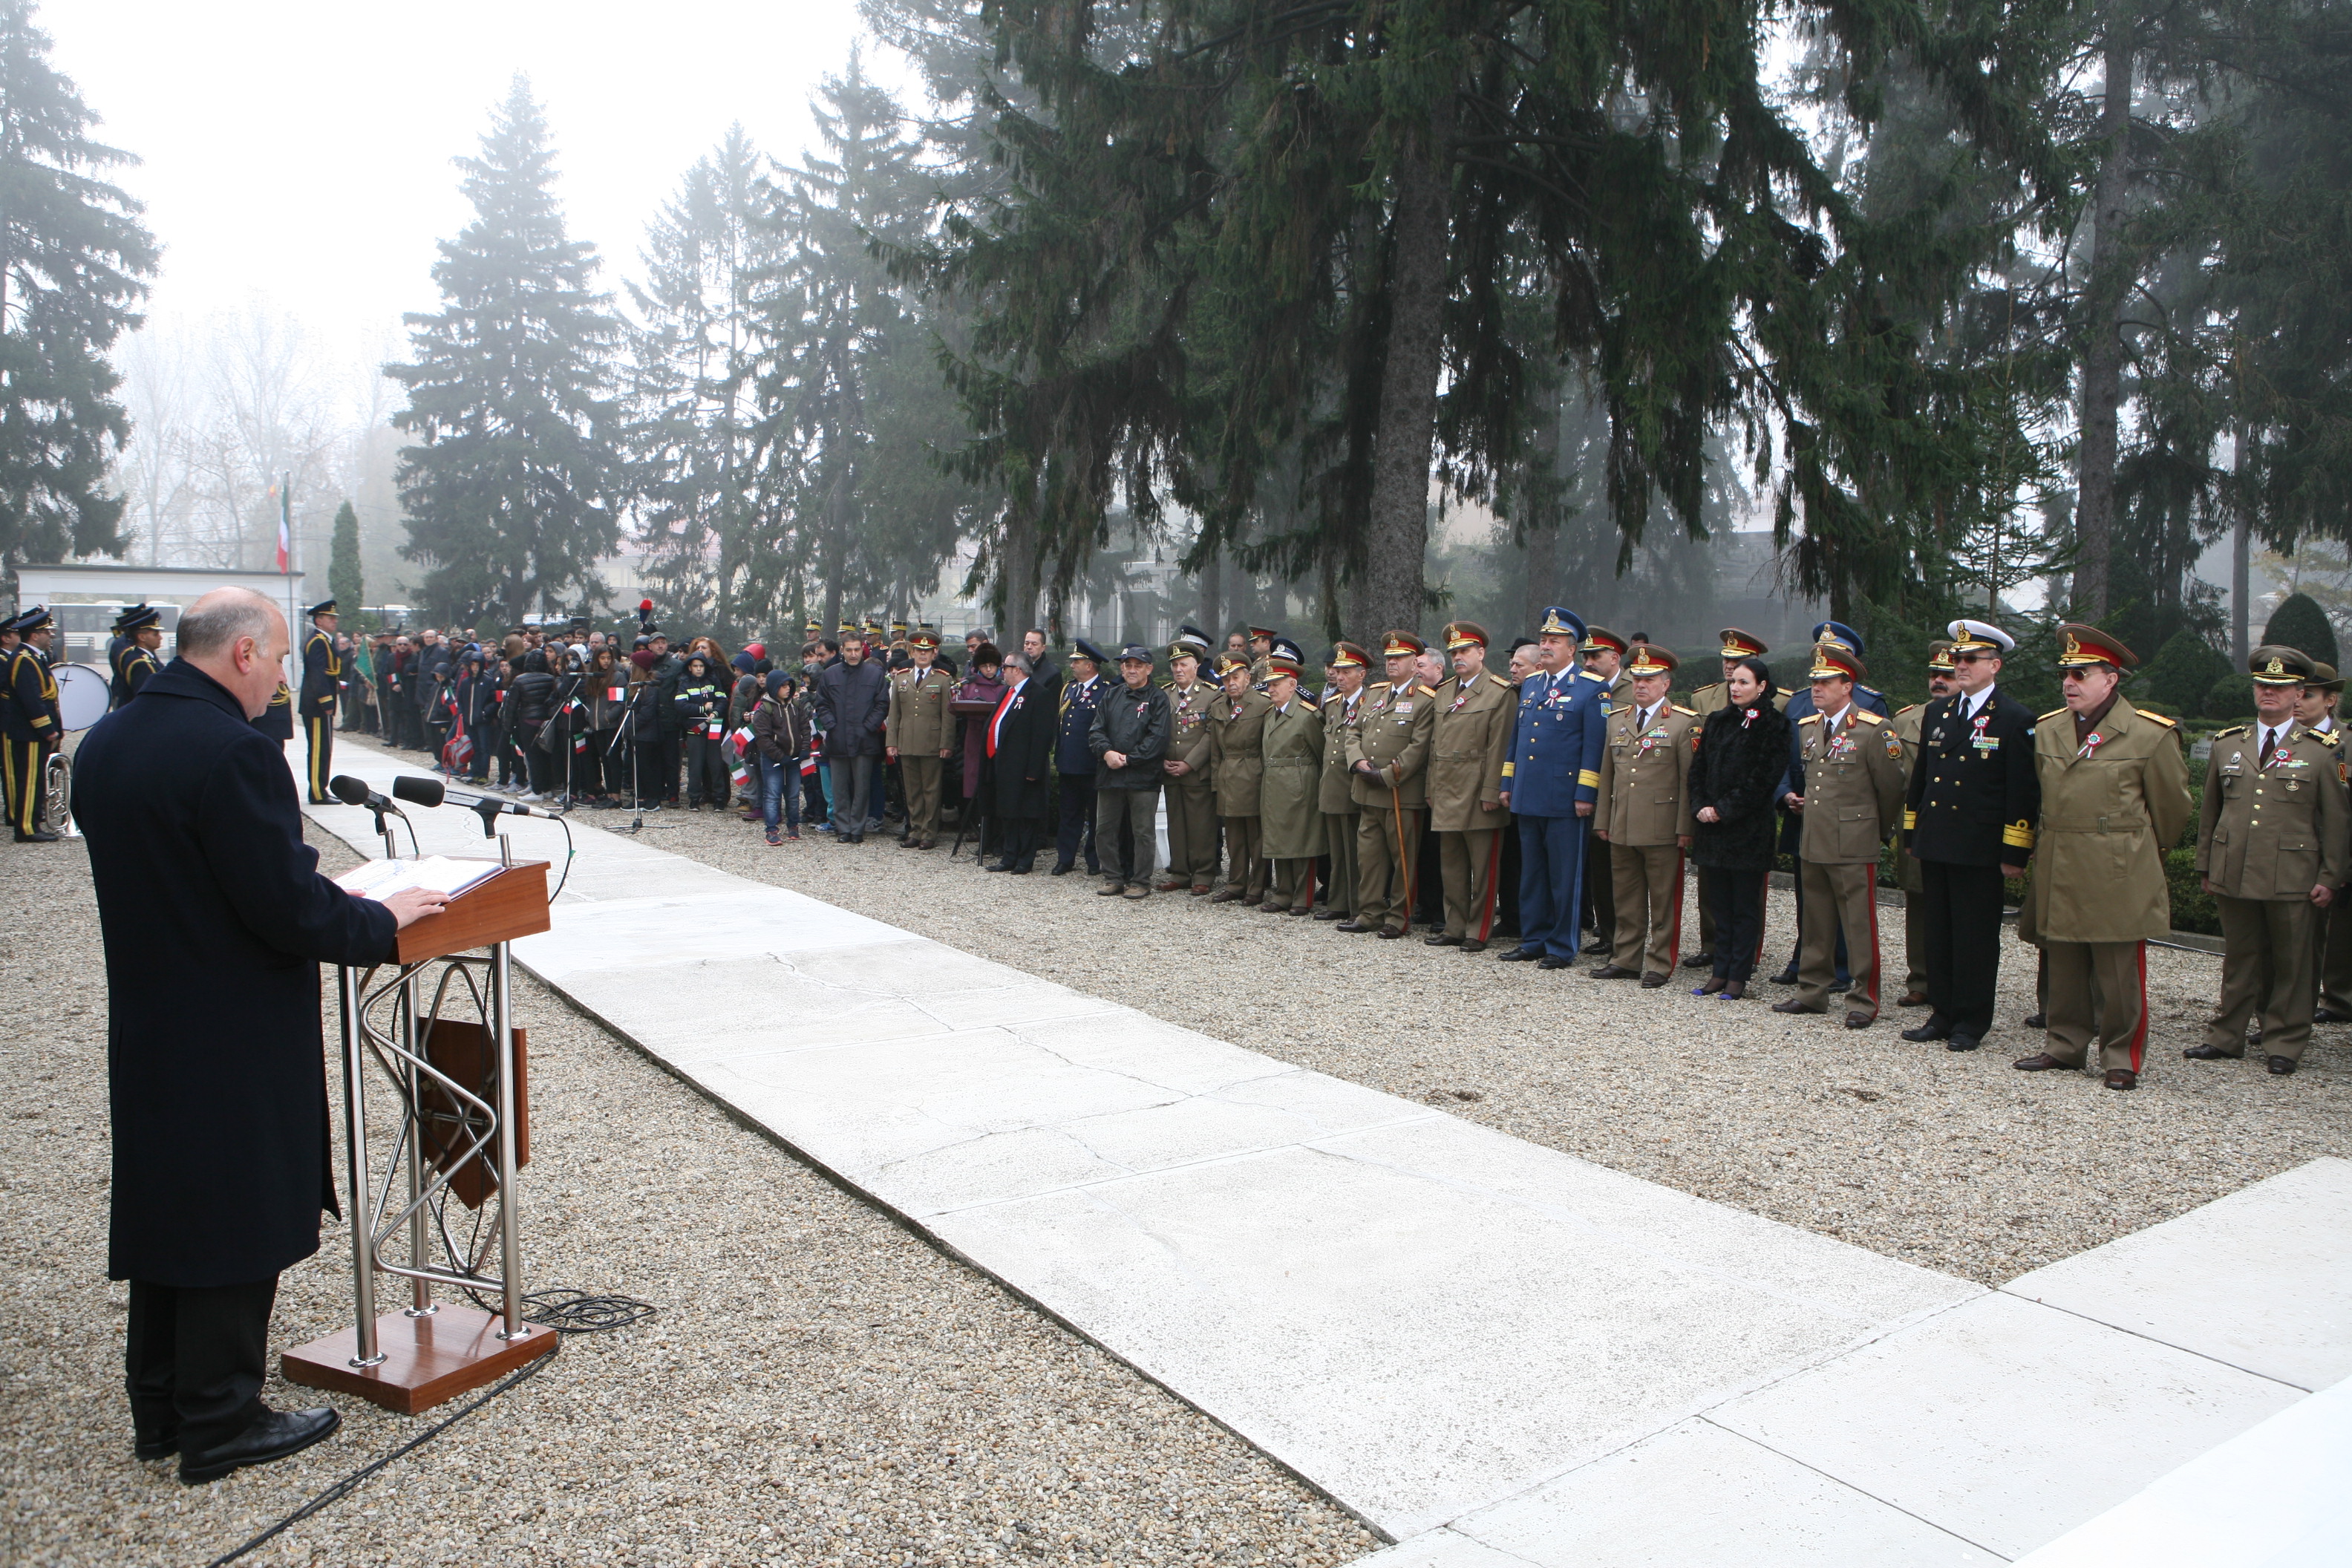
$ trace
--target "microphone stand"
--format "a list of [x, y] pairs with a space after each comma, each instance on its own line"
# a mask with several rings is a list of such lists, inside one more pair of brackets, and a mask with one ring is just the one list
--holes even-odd
[[633, 815], [627, 831], [633, 835], [641, 833], [643, 826], [643, 802], [639, 773], [642, 747], [635, 733], [634, 714], [642, 691], [656, 683], [650, 679], [629, 683], [623, 704], [621, 722], [615, 732], [615, 744], [625, 736], [629, 753], [631, 793], [630, 805]]

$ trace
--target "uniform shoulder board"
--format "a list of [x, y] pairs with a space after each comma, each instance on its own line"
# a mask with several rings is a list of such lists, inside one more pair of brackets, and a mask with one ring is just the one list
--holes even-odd
[[2251, 726], [2240, 725], [2219, 731], [2212, 738], [2217, 741], [2223, 740], [2243, 735], [2249, 732]]
[[1426, 684], [1419, 684], [1414, 689], [1419, 695], [1433, 697], [1435, 693], [1434, 689]]
[[1816, 711], [1802, 716], [1798, 722], [1801, 725], [1817, 724], [1822, 717], [1820, 712]]
[[2135, 711], [2146, 718], [2168, 729], [2178, 729], [2178, 721], [2170, 718], [2147, 710], [2136, 709]]
[[1895, 713], [1897, 717], [1923, 709], [1925, 705], [1924, 703], [1913, 703], [1897, 710]]
[[1696, 717], [1699, 716], [1695, 709], [1679, 704], [1669, 704], [1671, 710], [1687, 716]]
[[1789, 698], [1794, 695], [1794, 689], [1785, 688], [1775, 688], [1778, 696], [1781, 698]]
[[2061, 708], [2041, 715], [2036, 720], [2037, 724], [2058, 717], [2070, 711], [2063, 705]]
[[1857, 708], [1853, 716], [1856, 720], [1874, 725], [1880, 725], [1886, 722], [1885, 717], [1870, 710]]
[[1381, 681], [1369, 683], [1365, 689], [1366, 691], [1383, 690], [1389, 689], [1393, 683], [1384, 680]]
[[1507, 689], [1510, 689], [1511, 683], [1501, 676], [1487, 671], [1486, 679], [1495, 685]]
[[1601, 675], [1591, 670], [1580, 670], [1579, 674], [1580, 678], [1606, 687], [1610, 684], [1609, 678]]

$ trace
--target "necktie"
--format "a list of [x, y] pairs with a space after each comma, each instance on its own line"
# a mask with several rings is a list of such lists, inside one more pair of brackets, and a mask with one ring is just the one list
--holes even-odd
[[2266, 770], [2271, 764], [2275, 752], [2276, 731], [2265, 726], [2260, 752], [2259, 766]]

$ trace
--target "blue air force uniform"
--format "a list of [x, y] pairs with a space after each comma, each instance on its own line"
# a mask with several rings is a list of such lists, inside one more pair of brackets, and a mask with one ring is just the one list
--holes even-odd
[[[1591, 806], [1597, 799], [1608, 712], [1608, 680], [1574, 666], [1572, 652], [1570, 666], [1556, 676], [1539, 669], [1523, 680], [1503, 783], [1517, 822], [1522, 856], [1520, 894], [1521, 946], [1503, 957], [1543, 960], [1555, 968], [1569, 964], [1579, 952], [1580, 900], [1591, 818], [1575, 814], [1578, 805]], [[1541, 632], [1583, 641], [1587, 629], [1578, 616], [1557, 606], [1548, 608]]]

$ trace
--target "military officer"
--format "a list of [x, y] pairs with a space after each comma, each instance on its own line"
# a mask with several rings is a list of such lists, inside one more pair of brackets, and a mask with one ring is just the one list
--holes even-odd
[[[1925, 903], [1919, 862], [1909, 853], [1908, 836], [1899, 823], [1893, 842], [1897, 881], [1905, 895], [1905, 946], [1906, 969], [1904, 992], [1895, 1004], [1904, 1009], [1929, 1005], [1926, 966], [1927, 943], [1923, 929]], [[1922, 722], [1927, 702], [1907, 705], [1895, 712], [1892, 723], [1905, 748], [1906, 792], [1918, 765]], [[1953, 674], [1952, 639], [1937, 638], [1929, 643], [1927, 667], [1928, 701], [1952, 695], [1958, 689]]]
[[[1815, 711], [1810, 684], [1790, 693], [1780, 706], [1791, 721], [1790, 767], [1775, 797], [1780, 829], [1779, 848], [1799, 859], [1802, 826], [1793, 802], [1801, 793], [1800, 753], [1805, 734], [1798, 726], [1806, 714]], [[1824, 647], [1849, 651], [1858, 662], [1865, 658], [1860, 634], [1842, 623], [1830, 619], [1815, 626], [1812, 635], [1818, 666], [1818, 650]], [[1801, 933], [1782, 971], [1772, 978], [1775, 984], [1797, 984], [1806, 892], [1803, 877], [1799, 876], [1794, 891], [1795, 912]], [[1858, 682], [1853, 685], [1852, 700], [1864, 710], [1889, 717], [1892, 710], [1882, 692]], [[1849, 978], [1845, 932], [1841, 929], [1834, 931], [1835, 989], [1843, 989]]]
[[1856, 691], [1865, 669], [1853, 650], [1827, 642], [1817, 645], [1810, 682], [1810, 710], [1799, 721], [1798, 795], [1790, 809], [1801, 823], [1800, 875], [1808, 895], [1800, 907], [1801, 939], [1796, 995], [1774, 1005], [1782, 1013], [1824, 1013], [1835, 967], [1834, 948], [1842, 930], [1847, 938], [1851, 979], [1844, 1023], [1851, 1029], [1874, 1023], [1880, 1005], [1880, 960], [1876, 917], [1875, 876], [1881, 846], [1899, 824], [1905, 788], [1901, 742], [1885, 716], [1862, 708]]
[[2111, 633], [2070, 622], [2060, 626], [2063, 707], [2037, 720], [2032, 737], [2040, 788], [2040, 830], [2027, 910], [2047, 961], [2046, 1048], [2012, 1064], [2026, 1072], [2084, 1066], [2092, 1037], [2100, 1039], [2105, 1088], [2136, 1089], [2147, 1038], [2145, 941], [2168, 935], [2171, 916], [2162, 855], [2179, 837], [2189, 817], [2190, 798], [2179, 737], [2173, 721], [2136, 710], [2118, 691], [2123, 671], [2137, 664], [2136, 656]]
[[1076, 638], [1068, 663], [1068, 676], [1061, 689], [1055, 754], [1060, 814], [1055, 860], [1051, 875], [1068, 875], [1083, 854], [1088, 875], [1100, 875], [1095, 832], [1097, 763], [1089, 743], [1096, 706], [1106, 693], [1100, 671], [1108, 660], [1097, 647], [1085, 638]]
[[[1689, 694], [1688, 706], [1702, 719], [1728, 704], [1726, 683], [1733, 668], [1744, 658], [1764, 658], [1769, 647], [1761, 639], [1737, 627], [1725, 627], [1718, 632], [1719, 656], [1723, 662], [1724, 679], [1698, 687]], [[1712, 968], [1715, 942], [1714, 900], [1707, 896], [1709, 878], [1703, 868], [1696, 873], [1700, 910], [1698, 952], [1682, 962], [1685, 967]], [[1790, 693], [1783, 691], [1776, 698], [1776, 705], [1785, 710]]]
[[[2314, 1020], [2323, 1023], [2352, 1022], [2352, 912], [2347, 910], [2345, 889], [2339, 886], [2326, 909], [2317, 916], [2315, 939], [2318, 945], [2318, 1003]], [[2345, 756], [2344, 733], [2337, 712], [2346, 680], [2333, 666], [2315, 660], [2314, 678], [2304, 684], [2295, 704], [2297, 723], [2326, 739], [2340, 759]]]
[[1443, 928], [1423, 939], [1429, 945], [1459, 946], [1473, 953], [1486, 951], [1495, 931], [1496, 874], [1507, 816], [1502, 805], [1503, 770], [1517, 714], [1517, 696], [1510, 684], [1485, 668], [1490, 634], [1477, 623], [1458, 620], [1444, 626], [1443, 637], [1454, 671], [1433, 689], [1434, 712], [1426, 790], [1430, 830], [1438, 839], [1443, 892]]
[[298, 707], [308, 745], [306, 777], [310, 805], [333, 804], [334, 798], [328, 786], [332, 776], [331, 748], [342, 666], [332, 642], [339, 625], [336, 599], [331, 598], [311, 606], [305, 612], [309, 624], [301, 649], [302, 671]]
[[1699, 721], [1694, 711], [1668, 700], [1676, 658], [1668, 649], [1635, 643], [1624, 668], [1628, 682], [1626, 700], [1609, 715], [1593, 834], [1608, 846], [1618, 924], [1610, 961], [1591, 973], [1596, 979], [1639, 978], [1645, 988], [1664, 987], [1677, 962], [1684, 884], [1683, 856], [1695, 831], [1686, 782]]
[[[1584, 896], [1587, 917], [1592, 921], [1593, 934], [1583, 951], [1608, 955], [1614, 950], [1614, 918], [1612, 851], [1597, 833], [1587, 849]], [[1591, 625], [1580, 643], [1580, 660], [1584, 669], [1605, 679], [1607, 702], [1612, 711], [1626, 700], [1629, 679], [1623, 672], [1623, 659], [1630, 645], [1627, 639], [1604, 627]]]
[[110, 684], [110, 711], [129, 702], [162, 667], [157, 656], [163, 637], [160, 609], [142, 604], [124, 612], [116, 624], [119, 646], [112, 652], [112, 679]]
[[1325, 908], [1315, 914], [1318, 921], [1353, 921], [1357, 912], [1360, 869], [1357, 850], [1359, 823], [1347, 753], [1349, 731], [1359, 723], [1370, 662], [1369, 650], [1344, 640], [1336, 643], [1326, 668], [1327, 687], [1321, 704], [1324, 720], [1324, 747], [1318, 805], [1323, 816], [1328, 866]]
[[1548, 606], [1538, 632], [1539, 666], [1520, 682], [1510, 756], [1505, 764], [1503, 804], [1517, 815], [1521, 851], [1520, 943], [1498, 955], [1504, 961], [1533, 961], [1548, 970], [1569, 967], [1579, 951], [1579, 917], [1589, 826], [1597, 802], [1608, 712], [1605, 679], [1578, 667], [1577, 654], [1586, 628], [1580, 618], [1561, 606]]
[[46, 606], [34, 606], [7, 624], [18, 639], [7, 655], [5, 705], [0, 706], [0, 773], [4, 774], [6, 800], [15, 842], [55, 842], [59, 836], [43, 825], [45, 762], [48, 753], [61, 745], [63, 731], [58, 708], [58, 693], [47, 654], [54, 635], [51, 616]]
[[2007, 633], [1983, 621], [1961, 619], [1948, 625], [1956, 692], [1930, 701], [1922, 713], [1918, 761], [1908, 784], [1903, 822], [1906, 850], [1918, 860], [1930, 1016], [1902, 1037], [1915, 1042], [1942, 1041], [1953, 1052], [1976, 1049], [1992, 1023], [2006, 878], [2020, 876], [2035, 848], [2041, 789], [2049, 784], [2049, 767], [2035, 768], [2036, 721], [1997, 684], [2004, 655], [2015, 646]]
[[1325, 850], [1324, 823], [1319, 807], [1324, 723], [1321, 712], [1301, 689], [1299, 665], [1278, 652], [1263, 660], [1257, 673], [1269, 706], [1263, 729], [1259, 824], [1262, 852], [1270, 868], [1271, 885], [1261, 908], [1264, 912], [1305, 918], [1313, 912], [1317, 861]]
[[1354, 722], [1343, 735], [1353, 799], [1358, 808], [1359, 893], [1356, 918], [1335, 928], [1343, 931], [1372, 931], [1387, 941], [1403, 937], [1410, 928], [1414, 895], [1412, 881], [1419, 855], [1426, 803], [1426, 772], [1435, 717], [1434, 690], [1416, 679], [1416, 663], [1427, 645], [1411, 632], [1392, 629], [1383, 638], [1382, 656], [1389, 679], [1368, 687]]
[[2254, 649], [2249, 663], [2255, 689], [2256, 722], [2216, 734], [2205, 773], [2196, 861], [2204, 889], [2215, 898], [2225, 943], [2221, 995], [2202, 1042], [2183, 1052], [2190, 1060], [2236, 1059], [2245, 1056], [2249, 1018], [2260, 1019], [2260, 1047], [2272, 1075], [2294, 1073], [2309, 1041], [2316, 994], [2319, 917], [2345, 879], [2347, 837], [2352, 826], [2341, 758], [2326, 736], [2299, 723], [2294, 707], [2303, 684], [2315, 676], [2313, 661], [2295, 648], [2273, 646]]
[[1168, 867], [1158, 891], [1190, 889], [1193, 897], [1212, 894], [1218, 865], [1218, 827], [1210, 757], [1210, 710], [1219, 690], [1200, 676], [1212, 650], [1207, 635], [1186, 624], [1168, 650], [1171, 678], [1166, 688], [1171, 710], [1171, 736], [1162, 769], [1167, 777]]
[[1604, 627], [1591, 625], [1579, 645], [1580, 660], [1584, 668], [1599, 675], [1607, 682], [1612, 707], [1622, 702], [1629, 679], [1623, 673], [1623, 661], [1631, 645], [1627, 639]]
[[906, 802], [906, 829], [900, 847], [922, 850], [935, 847], [941, 804], [941, 774], [945, 759], [953, 754], [953, 720], [949, 710], [956, 683], [936, 665], [940, 640], [938, 634], [927, 627], [909, 637], [910, 668], [892, 673], [885, 732], [887, 756], [900, 766]]
[[1265, 719], [1273, 705], [1256, 686], [1253, 665], [1237, 656], [1225, 655], [1220, 663], [1223, 691], [1210, 707], [1211, 763], [1216, 803], [1225, 842], [1227, 882], [1212, 898], [1212, 902], [1264, 901], [1267, 872], [1261, 849], [1259, 804], [1263, 770], [1262, 744]]
[[1247, 656], [1254, 669], [1255, 660], [1275, 652], [1275, 643], [1284, 636], [1278, 629], [1259, 626], [1252, 626], [1247, 628]]

